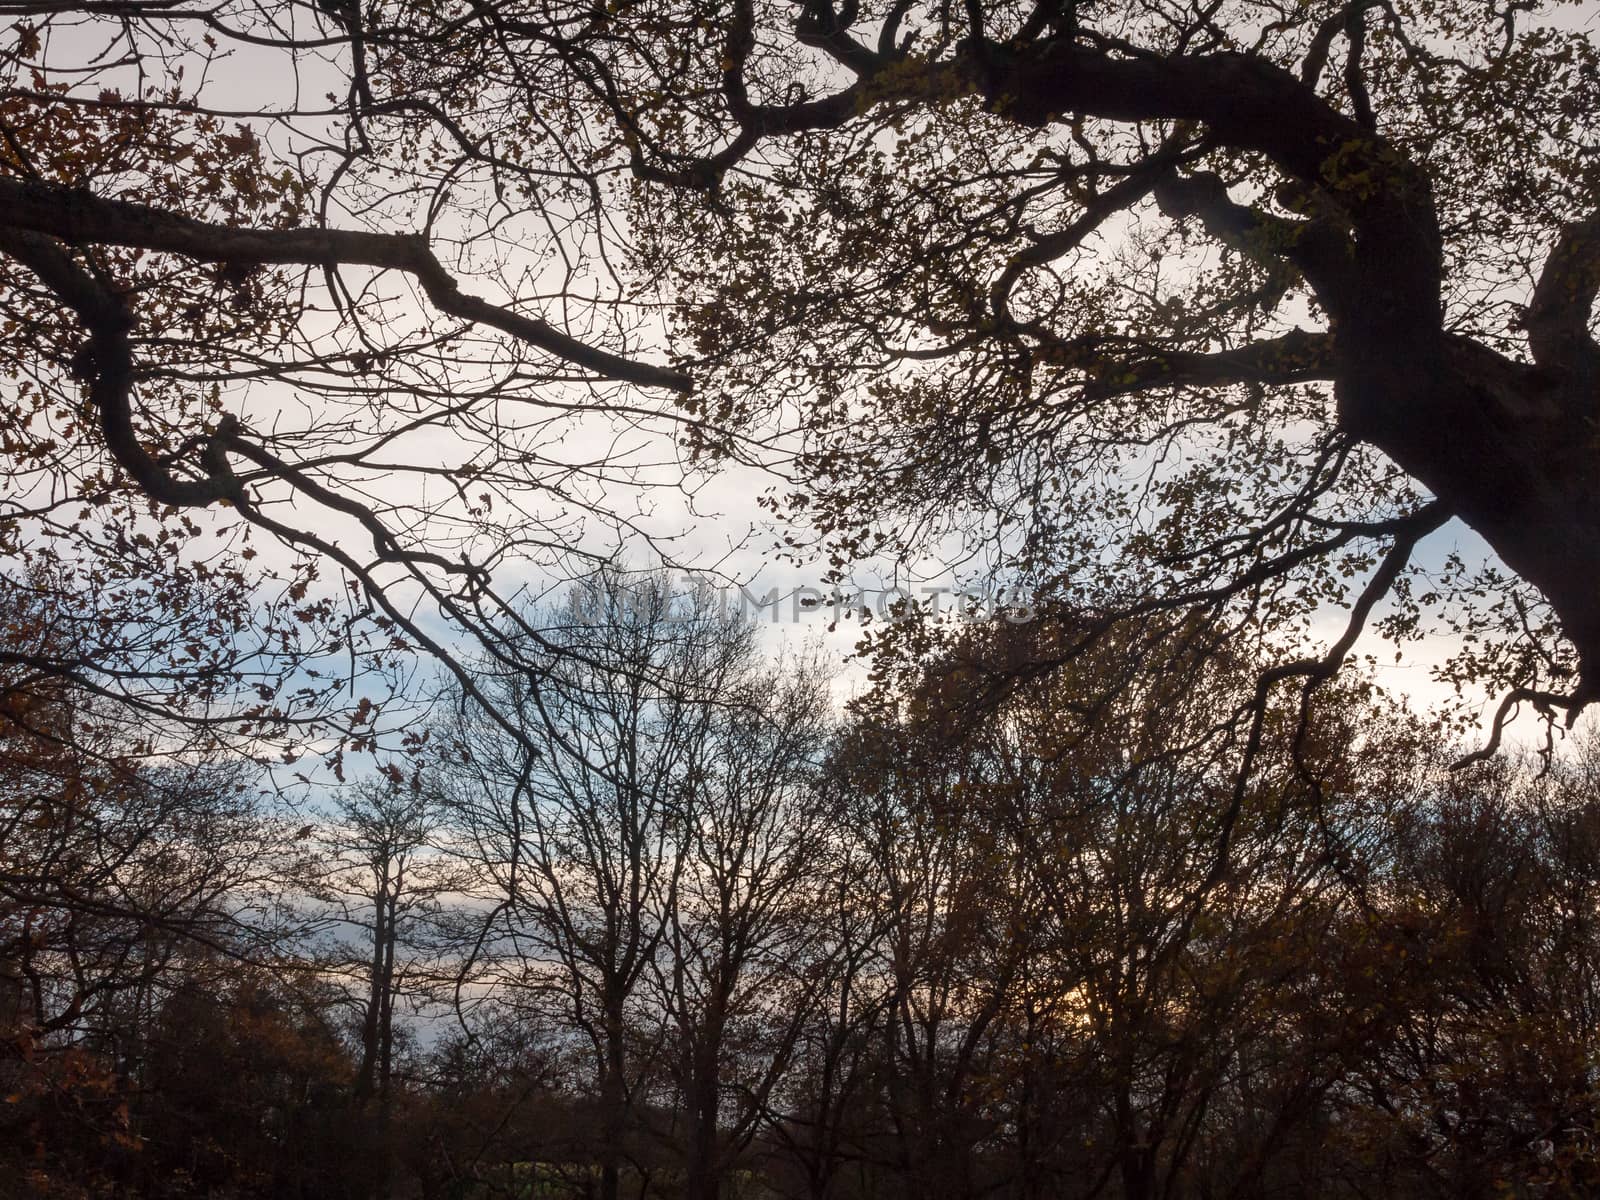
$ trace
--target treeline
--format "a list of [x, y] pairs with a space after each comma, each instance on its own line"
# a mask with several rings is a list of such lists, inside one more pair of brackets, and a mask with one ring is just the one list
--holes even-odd
[[5, 680], [0, 748], [0, 1194], [55, 1197], [802, 1198], [1470, 1197], [1591, 1195], [1600, 1184], [1595, 1023], [1600, 1014], [1600, 752], [1586, 742], [1548, 763], [1496, 760], [1454, 770], [1444, 733], [1357, 684], [1259, 706], [1255, 666], [1214, 650], [1177, 619], [1131, 623], [1085, 650], [1066, 621], [973, 628], [837, 714], [816, 661], [766, 656], [750, 626], [660, 581], [605, 573], [507, 633], [518, 653], [483, 657], [400, 755], [305, 818], [258, 799], [259, 781], [235, 765], [152, 765], [120, 753], [129, 730], [72, 687]]

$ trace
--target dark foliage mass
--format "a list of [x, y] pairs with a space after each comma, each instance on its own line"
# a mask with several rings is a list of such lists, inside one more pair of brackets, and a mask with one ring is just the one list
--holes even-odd
[[1248, 777], [1227, 714], [1256, 688], [1250, 665], [1195, 652], [1195, 620], [1151, 626], [1018, 685], [1017, 670], [1074, 633], [1037, 625], [973, 626], [912, 677], [876, 688], [835, 722], [815, 663], [763, 657], [753, 627], [665, 583], [604, 573], [527, 622], [542, 632], [540, 688], [524, 674], [471, 664], [486, 705], [459, 691], [409, 758], [333, 796], [311, 825], [252, 800], [239, 772], [152, 770], [61, 733], [96, 712], [70, 689], [6, 692], [16, 726], [0, 746], [6, 849], [0, 892], [4, 1194], [22, 1197], [855, 1197], [1586, 1196], [1600, 1183], [1600, 1098], [1593, 1064], [1600, 999], [1600, 751], [1590, 741], [1540, 771], [1505, 760], [1452, 770], [1439, 731], [1358, 682], [1265, 712]]
[[[14, 0], [0, 63], [0, 317], [8, 555], [67, 558], [67, 590], [116, 586], [179, 629], [93, 682], [139, 695], [199, 681], [224, 713], [323, 748], [364, 750], [376, 726], [370, 709], [348, 710], [333, 677], [394, 673], [400, 644], [447, 656], [466, 639], [515, 657], [500, 635], [528, 572], [586, 571], [620, 539], [650, 538], [671, 559], [674, 525], [651, 524], [652, 491], [694, 492], [705, 467], [731, 461], [779, 472], [765, 500], [789, 520], [784, 537], [844, 570], [868, 554], [989, 562], [1051, 603], [1103, 617], [1202, 612], [1220, 641], [1266, 626], [1296, 631], [1271, 683], [1321, 683], [1375, 620], [1389, 638], [1455, 631], [1446, 680], [1557, 720], [1589, 703], [1600, 645], [1594, 453], [1597, 55], [1582, 7], [1564, 4], [1218, 2], [708, 3], [690, 0], [174, 4], [153, 0], [70, 6]], [[1452, 520], [1480, 534], [1494, 557], [1417, 547]], [[1319, 645], [1305, 622], [1330, 606], [1349, 610], [1349, 633]]]
[[[1600, 344], [1600, 62], [1591, 7], [1545, 0], [726, 0], [0, 0], [0, 1196], [98, 1197], [867, 1199], [1588, 1196], [1600, 1188], [1600, 747], [1556, 740], [1600, 694]], [[686, 564], [719, 471], [756, 502], [780, 552], [842, 585], [862, 563], [1032, 594], [1032, 611], [955, 624], [909, 603], [864, 641], [871, 682], [841, 713], [818, 655], [777, 656], [711, 596], [617, 562]], [[1357, 656], [1423, 640], [1458, 708], [1427, 718], [1378, 690]], [[1545, 752], [1528, 763], [1495, 751], [1521, 709], [1544, 718]]]

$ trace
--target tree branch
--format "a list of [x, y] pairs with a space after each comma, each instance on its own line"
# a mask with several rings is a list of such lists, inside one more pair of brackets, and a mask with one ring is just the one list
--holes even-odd
[[1350, 242], [1329, 220], [1293, 221], [1232, 201], [1222, 178], [1213, 172], [1200, 172], [1187, 176], [1173, 175], [1156, 184], [1153, 192], [1164, 214], [1175, 220], [1197, 215], [1210, 235], [1258, 261], [1287, 260], [1301, 270], [1321, 295], [1341, 295], [1356, 288], [1351, 268], [1353, 255]]
[[1222, 386], [1246, 383], [1277, 385], [1334, 378], [1334, 342], [1331, 334], [1312, 333], [1296, 329], [1279, 337], [1255, 341], [1238, 348], [1207, 353], [1187, 352], [1152, 352], [1146, 359], [1096, 359], [1087, 368], [1093, 378], [1085, 393], [1096, 399], [1159, 387], [1198, 386]]
[[1132, 207], [1152, 191], [1174, 170], [1181, 156], [1168, 153], [1153, 156], [1116, 183], [1087, 202], [1081, 215], [1065, 228], [1044, 237], [1012, 257], [991, 289], [990, 296], [991, 309], [998, 320], [1008, 323], [1013, 321], [1008, 302], [1012, 289], [1024, 273], [1030, 269], [1058, 259], [1076, 249], [1108, 219], [1116, 213]]
[[1592, 383], [1600, 363], [1600, 349], [1589, 330], [1595, 298], [1600, 289], [1600, 213], [1585, 220], [1565, 225], [1545, 264], [1524, 317], [1532, 355], [1539, 366], [1569, 377], [1576, 374]]
[[463, 293], [421, 235], [387, 234], [326, 229], [271, 230], [214, 225], [137, 203], [99, 198], [83, 190], [0, 177], [0, 224], [57, 238], [72, 244], [107, 244], [176, 254], [207, 261], [246, 264], [289, 264], [325, 267], [363, 266], [413, 275], [430, 301], [444, 313], [500, 331], [611, 379], [681, 392], [692, 391], [692, 382], [685, 373], [624, 358], [581, 342], [542, 321]]
[[0, 250], [29, 268], [82, 322], [89, 334], [86, 355], [89, 401], [99, 415], [103, 436], [114, 459], [153, 500], [176, 507], [205, 506], [221, 499], [237, 500], [241, 491], [217, 442], [233, 432], [227, 419], [207, 443], [203, 457], [209, 472], [206, 478], [188, 481], [175, 476], [142, 447], [132, 419], [133, 361], [129, 333], [135, 322], [123, 299], [79, 266], [61, 245], [51, 238], [0, 226]]

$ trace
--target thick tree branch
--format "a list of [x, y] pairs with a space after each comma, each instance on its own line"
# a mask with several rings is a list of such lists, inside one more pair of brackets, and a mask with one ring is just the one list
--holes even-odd
[[1326, 220], [1296, 221], [1265, 213], [1232, 200], [1221, 177], [1209, 171], [1186, 176], [1173, 175], [1157, 184], [1153, 192], [1164, 213], [1173, 220], [1197, 215], [1211, 236], [1268, 265], [1282, 257], [1300, 269], [1320, 295], [1343, 296], [1357, 287], [1353, 272], [1353, 249], [1345, 235]]
[[857, 17], [857, 6], [852, 0], [848, 0], [841, 11], [835, 12], [830, 0], [812, 0], [805, 4], [795, 24], [795, 37], [803, 43], [823, 50], [835, 60], [858, 76], [871, 75], [881, 64], [880, 55], [849, 36], [848, 30]]
[[421, 236], [324, 229], [269, 230], [215, 225], [136, 203], [98, 198], [83, 190], [0, 177], [0, 223], [11, 228], [54, 237], [72, 244], [117, 245], [176, 254], [211, 262], [318, 266], [331, 269], [347, 265], [405, 272], [415, 278], [431, 302], [446, 314], [500, 331], [610, 379], [683, 392], [693, 389], [685, 373], [628, 359], [581, 342], [545, 323], [464, 293]]
[[0, 225], [0, 251], [27, 266], [82, 322], [89, 334], [86, 356], [89, 401], [99, 415], [103, 436], [114, 459], [152, 500], [177, 507], [204, 506], [222, 499], [236, 500], [240, 494], [239, 482], [231, 475], [219, 442], [231, 435], [232, 427], [226, 420], [206, 446], [204, 457], [210, 474], [204, 479], [186, 480], [173, 475], [142, 446], [132, 418], [133, 358], [129, 335], [135, 321], [124, 300], [79, 266], [59, 243], [41, 234], [23, 232]]
[[1565, 226], [1546, 262], [1524, 318], [1533, 357], [1540, 367], [1592, 385], [1600, 371], [1600, 349], [1589, 329], [1596, 295], [1600, 290], [1600, 214]]
[[1072, 112], [1117, 121], [1186, 120], [1203, 123], [1224, 144], [1265, 154], [1288, 173], [1313, 185], [1324, 182], [1328, 156], [1347, 143], [1374, 141], [1357, 123], [1335, 110], [1296, 77], [1254, 55], [1230, 52], [1168, 58], [1153, 55], [1126, 58], [1062, 41], [1040, 43], [1012, 56], [986, 99], [1006, 116], [1026, 125], [1044, 125]]
[[[967, 40], [951, 59], [917, 63], [904, 55], [880, 56], [877, 68], [868, 70], [866, 57], [852, 55], [857, 78], [850, 86], [827, 97], [789, 106], [755, 105], [749, 100], [743, 70], [754, 41], [749, 8], [730, 30], [722, 87], [731, 113], [742, 129], [737, 139], [706, 161], [713, 177], [728, 169], [764, 136], [840, 126], [870, 104], [915, 102], [937, 106], [976, 92], [993, 111], [1022, 125], [1043, 127], [1072, 115], [1122, 122], [1176, 121], [1197, 123], [1217, 147], [1261, 155], [1349, 222], [1355, 235], [1347, 242], [1331, 222], [1313, 221], [1293, 241], [1310, 274], [1313, 264], [1323, 270], [1319, 299], [1343, 324], [1399, 331], [1417, 347], [1432, 346], [1439, 338], [1443, 267], [1441, 235], [1427, 175], [1355, 118], [1342, 114], [1299, 77], [1257, 56], [1233, 51], [1166, 57], [1150, 54], [1117, 55], [1062, 36], [1020, 44]], [[1373, 270], [1335, 272], [1337, 250], [1346, 246]]]
[[1334, 378], [1335, 366], [1334, 342], [1331, 335], [1294, 330], [1279, 337], [1259, 340], [1234, 349], [1208, 353], [1186, 352], [1155, 352], [1139, 359], [1096, 358], [1087, 368], [1092, 378], [1084, 390], [1087, 397], [1096, 399], [1156, 388], [1190, 386], [1224, 386], [1240, 384], [1280, 385]]
[[1380, 138], [1337, 110], [1294, 75], [1253, 55], [1229, 52], [1167, 58], [1155, 56], [1122, 57], [1059, 40], [1012, 54], [1004, 70], [997, 70], [992, 55], [963, 67], [966, 79], [996, 111], [1023, 124], [1043, 126], [1067, 113], [1130, 122], [1173, 120], [1198, 122], [1219, 146], [1265, 155], [1281, 170], [1343, 211], [1354, 227], [1361, 259], [1382, 265], [1382, 275], [1321, 298], [1338, 317], [1355, 324], [1374, 322], [1386, 328], [1408, 328], [1436, 340], [1442, 292], [1442, 241], [1426, 175]]

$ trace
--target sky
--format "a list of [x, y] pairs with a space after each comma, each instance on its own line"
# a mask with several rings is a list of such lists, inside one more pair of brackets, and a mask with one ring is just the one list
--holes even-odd
[[[864, 686], [865, 665], [848, 657], [862, 627], [849, 617], [828, 628], [833, 615], [827, 604], [801, 611], [793, 599], [820, 586], [820, 566], [793, 562], [774, 550], [782, 533], [767, 526], [755, 499], [772, 481], [757, 470], [735, 467], [683, 490], [682, 464], [670, 450], [674, 424], [666, 419], [635, 430], [613, 418], [578, 415], [547, 431], [540, 450], [554, 463], [579, 464], [617, 453], [658, 486], [639, 490], [624, 484], [590, 484], [584, 494], [625, 514], [636, 535], [620, 541], [599, 522], [580, 532], [565, 525], [571, 513], [553, 493], [530, 499], [530, 528], [543, 519], [579, 548], [600, 553], [620, 552], [631, 565], [648, 565], [655, 551], [646, 543], [657, 537], [683, 572], [714, 572], [726, 583], [730, 604], [778, 594], [778, 604], [759, 610], [764, 636], [775, 651], [816, 641], [839, 661], [835, 696], [844, 700]], [[309, 55], [288, 72], [278, 51], [237, 45], [210, 68], [205, 91], [211, 103], [259, 115], [299, 103], [320, 104], [323, 93], [339, 86], [339, 72]], [[1369, 633], [1355, 653], [1374, 655], [1377, 681], [1423, 710], [1452, 697], [1429, 673], [1455, 648], [1446, 637], [1407, 646], [1401, 659]], [[474, 449], [470, 439], [432, 428], [385, 448], [385, 455], [435, 466], [466, 458]], [[319, 415], [304, 408], [303, 398], [280, 388], [254, 388], [243, 403], [248, 425], [261, 430], [296, 419], [316, 425]], [[1484, 561], [1490, 552], [1461, 522], [1453, 522], [1422, 544], [1418, 561], [1437, 566], [1453, 550], [1471, 562]], [[525, 589], [530, 597], [549, 593], [572, 567], [557, 555], [538, 557], [507, 575], [507, 590]], [[521, 254], [517, 222], [505, 224], [498, 239], [512, 279], [538, 283], [558, 265], [547, 256]], [[905, 576], [888, 559], [859, 562], [850, 577], [870, 605]], [[419, 502], [442, 481], [371, 478], [374, 494], [397, 503]], [[249, 120], [282, 155], [303, 148], [318, 122], [301, 120], [299, 135], [258, 116]], [[363, 534], [326, 513], [317, 513], [318, 528], [343, 546], [358, 546]], [[973, 578], [950, 579], [926, 559], [911, 588], [971, 586]], [[1343, 629], [1343, 613], [1330, 611], [1317, 621], [1315, 631], [1329, 641]], [[664, 339], [648, 318], [638, 331], [658, 362]], [[558, 386], [536, 394], [582, 404], [587, 393], [581, 388]], [[391, 314], [420, 313], [420, 300], [399, 288]], [[333, 213], [333, 223], [352, 227], [373, 222], [373, 214]], [[286, 566], [289, 558], [258, 539], [263, 564]], [[456, 635], [424, 612], [422, 622], [444, 640]], [[94, 41], [81, 31], [82, 46], [54, 47], [51, 53], [85, 53]], [[494, 299], [493, 283], [474, 278], [468, 289]], [[1514, 739], [1536, 737], [1536, 726], [1526, 720], [1514, 729]], [[571, 283], [598, 288], [600, 281], [580, 270]], [[218, 531], [228, 519], [215, 513], [204, 523]], [[396, 226], [408, 229], [403, 205], [394, 208]], [[1496, 698], [1484, 696], [1481, 706], [1491, 709]]]

